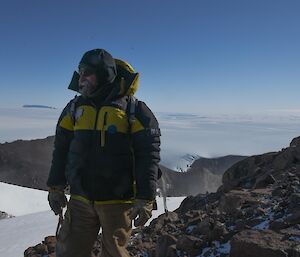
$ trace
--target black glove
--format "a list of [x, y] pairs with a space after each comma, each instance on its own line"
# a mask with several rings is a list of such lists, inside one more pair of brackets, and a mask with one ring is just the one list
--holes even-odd
[[136, 199], [134, 204], [132, 208], [129, 213], [129, 216], [131, 220], [134, 220], [134, 224], [136, 227], [145, 225], [145, 224], [152, 216], [153, 205], [153, 201], [138, 199]]
[[60, 214], [62, 213], [62, 209], [66, 206], [67, 202], [67, 199], [64, 193], [64, 189], [61, 187], [51, 187], [50, 189], [49, 187], [48, 200], [50, 207], [55, 214], [56, 215]]

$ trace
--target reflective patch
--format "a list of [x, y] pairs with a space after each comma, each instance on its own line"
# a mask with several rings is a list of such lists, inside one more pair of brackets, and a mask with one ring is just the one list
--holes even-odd
[[107, 128], [107, 132], [110, 134], [113, 134], [117, 133], [117, 127], [115, 125], [111, 125]]
[[76, 121], [83, 115], [84, 111], [84, 109], [82, 108], [77, 108], [75, 114], [75, 119]]
[[153, 136], [161, 136], [161, 133], [159, 128], [151, 128], [150, 131], [150, 135]]

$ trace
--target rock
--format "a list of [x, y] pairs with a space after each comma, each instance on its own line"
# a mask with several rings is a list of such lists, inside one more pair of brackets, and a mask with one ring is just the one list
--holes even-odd
[[259, 207], [254, 211], [259, 215], [263, 215], [261, 216], [266, 215], [266, 210], [260, 207]]
[[300, 239], [300, 231], [299, 227], [295, 226], [291, 227], [289, 227], [285, 229], [280, 230], [279, 232], [284, 235], [287, 237], [285, 238], [296, 237]]
[[5, 213], [7, 212], [0, 211], [0, 220], [2, 219], [11, 218], [15, 216]]
[[166, 255], [166, 257], [178, 257], [177, 252], [176, 246], [174, 243], [172, 246], [171, 244], [168, 248]]
[[227, 193], [222, 196], [221, 197], [219, 202], [218, 209], [222, 212], [229, 214], [236, 214], [241, 207], [242, 203], [246, 201], [245, 197], [251, 195], [247, 192], [238, 190], [233, 190]]
[[183, 251], [191, 255], [191, 253], [196, 251], [199, 252], [199, 250], [203, 245], [204, 242], [200, 238], [192, 236], [186, 235], [184, 235], [179, 237], [177, 242], [176, 247], [178, 250]]
[[291, 216], [287, 217], [286, 222], [290, 224], [291, 225], [299, 224], [300, 222], [300, 211], [296, 211], [298, 212], [293, 213]]
[[300, 193], [292, 193], [289, 198], [289, 200], [292, 204], [296, 205], [300, 205]]
[[300, 147], [300, 137], [297, 137], [293, 139], [290, 144], [290, 147]]
[[244, 230], [247, 225], [246, 222], [246, 220], [242, 219], [237, 219], [235, 222], [236, 226], [235, 224], [235, 229], [236, 231], [240, 231]]
[[276, 180], [273, 175], [269, 174], [263, 174], [263, 175], [257, 178], [255, 183], [254, 188], [263, 188], [267, 187], [267, 186], [275, 183], [276, 181]]
[[190, 211], [189, 211], [184, 214], [183, 213], [184, 222], [186, 225], [186, 227], [192, 226], [196, 225], [202, 221], [202, 217], [203, 213], [201, 210], [192, 210]]
[[30, 247], [24, 251], [24, 257], [39, 257], [48, 256], [48, 250], [46, 245], [41, 243], [33, 247]]
[[276, 231], [287, 228], [288, 226], [289, 228], [289, 224], [286, 221], [282, 220], [273, 220], [275, 221], [271, 221], [269, 227], [271, 229]]
[[282, 188], [282, 186], [275, 188], [272, 192], [272, 196], [284, 197], [287, 193], [287, 190]]
[[218, 221], [216, 221], [213, 227], [212, 235], [212, 239], [213, 241], [215, 240], [219, 240], [223, 238], [228, 232], [226, 228], [225, 224], [222, 223]]
[[272, 164], [273, 166], [276, 170], [280, 170], [288, 168], [294, 161], [295, 157], [295, 153], [296, 153], [294, 148], [288, 148], [286, 149], [285, 149], [277, 155]]
[[41, 243], [39, 244], [34, 247], [35, 251], [43, 256], [44, 255], [48, 254], [48, 250], [46, 245]]
[[181, 215], [181, 214], [185, 214], [187, 212], [191, 210], [200, 210], [207, 211], [208, 206], [213, 203], [219, 200], [219, 199], [222, 194], [222, 192], [219, 192], [215, 193], [206, 194], [206, 195], [201, 194], [194, 196], [189, 196], [184, 199], [180, 205], [178, 209], [175, 210], [175, 212]]
[[158, 216], [158, 218], [152, 221], [151, 222], [149, 226], [149, 230], [154, 231], [160, 231], [166, 224], [176, 222], [178, 221], [178, 214], [174, 212], [168, 212], [166, 215], [165, 213]]
[[199, 224], [202, 220], [202, 218], [203, 217], [199, 216], [194, 218], [188, 219], [187, 223], [187, 227], [192, 226]]
[[212, 230], [213, 228], [214, 220], [208, 217], [206, 217], [202, 222], [198, 224], [198, 232], [203, 235], [204, 235], [208, 238], [211, 237]]
[[56, 237], [54, 236], [48, 236], [47, 238], [46, 236], [43, 242], [47, 247], [48, 252], [49, 254], [55, 252], [56, 242]]
[[255, 184], [258, 177], [263, 176], [267, 173], [272, 171], [272, 164], [273, 160], [277, 157], [279, 153], [275, 152], [270, 152], [272, 153], [267, 153], [262, 155], [258, 155], [249, 157], [235, 164], [224, 173], [222, 178], [223, 186], [223, 191], [227, 192], [232, 189], [236, 189], [237, 187], [246, 188], [253, 188]]
[[24, 257], [30, 257], [34, 255], [35, 253], [36, 255], [36, 252], [34, 248], [35, 247], [31, 247], [27, 248], [24, 252]]
[[251, 219], [247, 221], [246, 220], [246, 225], [247, 225], [251, 228], [257, 226], [257, 225], [263, 223], [261, 222], [265, 221], [265, 219], [261, 217], [257, 218]]
[[167, 235], [163, 235], [158, 238], [156, 248], [156, 257], [166, 257], [166, 253], [167, 253], [170, 246], [175, 244], [176, 246], [177, 240], [174, 236], [173, 236], [169, 234], [165, 234]]
[[232, 238], [231, 242], [231, 246], [230, 257], [241, 257], [239, 256], [248, 257], [255, 257], [259, 256], [270, 257], [289, 257], [288, 253], [292, 251], [297, 251], [297, 249], [295, 250], [297, 243], [293, 242], [290, 240], [285, 240], [283, 235], [270, 230], [260, 231], [262, 230], [246, 230], [237, 234]]

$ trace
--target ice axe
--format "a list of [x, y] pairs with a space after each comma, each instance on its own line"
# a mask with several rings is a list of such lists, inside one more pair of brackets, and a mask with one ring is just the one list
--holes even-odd
[[166, 216], [168, 216], [167, 200], [166, 197], [167, 199], [166, 192], [166, 182], [163, 176], [161, 177], [162, 181], [162, 190], [161, 190], [163, 198], [163, 203]]
[[59, 214], [57, 215], [59, 215], [58, 222], [56, 230], [56, 238], [58, 238], [58, 235], [60, 231], [60, 229], [64, 220], [63, 215], [63, 210], [61, 207], [61, 210]]

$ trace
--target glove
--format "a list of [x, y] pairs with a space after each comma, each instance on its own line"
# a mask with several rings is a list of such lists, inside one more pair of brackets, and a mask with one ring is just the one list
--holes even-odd
[[48, 200], [50, 207], [55, 214], [56, 215], [60, 214], [62, 213], [62, 209], [66, 206], [67, 202], [67, 199], [64, 193], [64, 191], [63, 187], [51, 187], [50, 189], [49, 187]]
[[146, 200], [140, 199], [136, 199], [134, 204], [132, 208], [129, 213], [129, 216], [131, 220], [134, 220], [134, 226], [136, 226], [136, 227], [145, 225], [146, 222], [150, 219], [152, 215], [153, 205], [153, 201]]

